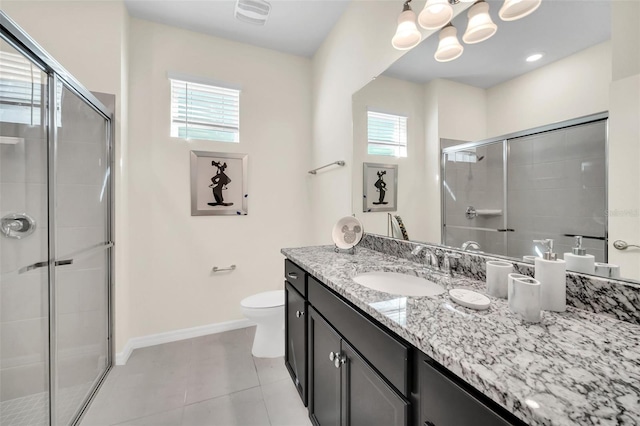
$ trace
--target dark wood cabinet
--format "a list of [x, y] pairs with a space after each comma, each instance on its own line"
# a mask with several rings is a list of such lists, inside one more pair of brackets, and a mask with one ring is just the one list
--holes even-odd
[[285, 364], [305, 406], [307, 405], [307, 311], [305, 298], [289, 283], [285, 281]]
[[347, 342], [342, 340], [342, 355], [344, 362], [341, 368], [342, 372], [343, 392], [343, 425], [356, 426], [408, 426], [410, 403], [406, 400], [376, 372], [358, 354]]
[[314, 424], [324, 426], [341, 426], [341, 371], [336, 366], [336, 356], [340, 356], [341, 346], [341, 338], [333, 328], [310, 306], [309, 311], [309, 332], [308, 336], [309, 348], [309, 415]]
[[346, 340], [342, 339], [335, 329], [314, 309], [310, 307], [309, 328], [310, 378], [309, 408], [310, 416], [315, 425], [324, 426], [408, 426], [409, 403], [372, 368], [366, 362]]
[[497, 426], [526, 425], [508, 412], [468, 385], [463, 383], [428, 357], [423, 355], [419, 369], [420, 405], [420, 425], [427, 426], [457, 426], [464, 425]]
[[290, 261], [285, 261], [286, 318], [286, 338], [285, 363], [315, 426], [461, 426], [472, 425], [487, 426], [526, 425], [522, 421], [439, 364]]

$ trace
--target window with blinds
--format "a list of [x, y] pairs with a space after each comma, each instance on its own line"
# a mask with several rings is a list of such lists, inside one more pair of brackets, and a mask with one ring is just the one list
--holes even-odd
[[400, 157], [407, 157], [407, 117], [396, 115], [383, 113], [372, 111], [367, 111], [367, 117], [368, 121], [367, 125], [368, 131], [368, 154], [373, 155], [380, 155]]
[[227, 142], [239, 142], [239, 90], [179, 80], [171, 79], [171, 136], [188, 139], [194, 139], [211, 140]]
[[38, 126], [42, 121], [42, 102], [46, 80], [46, 75], [22, 55], [12, 52], [0, 51], [0, 122], [24, 124]]

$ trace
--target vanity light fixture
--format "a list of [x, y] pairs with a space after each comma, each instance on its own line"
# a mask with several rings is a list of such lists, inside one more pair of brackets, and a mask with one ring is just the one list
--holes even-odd
[[468, 11], [468, 26], [462, 38], [466, 44], [472, 44], [481, 42], [488, 39], [496, 33], [497, 29], [497, 25], [492, 20], [489, 14], [489, 5], [486, 1], [482, 0], [475, 3]]
[[413, 12], [409, 4], [411, 0], [408, 0], [404, 2], [403, 10], [398, 19], [398, 24], [396, 32], [392, 40], [393, 47], [399, 50], [407, 50], [412, 48], [419, 44], [422, 38], [422, 36], [416, 25], [416, 17], [415, 12]]
[[435, 59], [439, 62], [449, 62], [459, 57], [463, 52], [464, 48], [460, 43], [457, 37], [457, 29], [450, 23], [440, 31], [439, 38], [439, 44], [434, 56]]
[[420, 13], [418, 18], [418, 22], [423, 29], [437, 29], [441, 28], [451, 21], [453, 14], [453, 9], [449, 0], [427, 0], [427, 1], [423, 9]]
[[535, 53], [537, 54], [533, 54], [527, 57], [526, 60], [528, 62], [533, 62], [537, 61], [543, 57], [543, 53]]
[[505, 0], [505, 1], [499, 12], [500, 18], [504, 21], [513, 21], [524, 17], [534, 12], [541, 4], [541, 0]]

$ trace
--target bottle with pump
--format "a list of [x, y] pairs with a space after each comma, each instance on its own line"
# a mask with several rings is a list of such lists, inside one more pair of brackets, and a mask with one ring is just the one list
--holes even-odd
[[586, 250], [582, 246], [582, 236], [575, 236], [575, 245], [572, 249], [572, 253], [564, 253], [564, 259], [566, 262], [566, 270], [589, 274], [595, 274], [595, 256], [586, 254]]
[[557, 259], [557, 254], [553, 252], [553, 247], [554, 243], [552, 239], [546, 239], [544, 240], [534, 240], [534, 243], [540, 243], [545, 249], [543, 256], [535, 259], [535, 279], [540, 282], [540, 295], [541, 309], [550, 311], [563, 312], [566, 310], [566, 261]]

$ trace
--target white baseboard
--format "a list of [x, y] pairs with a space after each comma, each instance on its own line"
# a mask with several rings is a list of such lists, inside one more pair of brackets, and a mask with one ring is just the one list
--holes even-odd
[[241, 319], [195, 327], [133, 338], [129, 339], [125, 345], [122, 351], [116, 354], [115, 359], [116, 365], [125, 365], [134, 349], [141, 348], [177, 341], [238, 329], [256, 325], [247, 319]]

